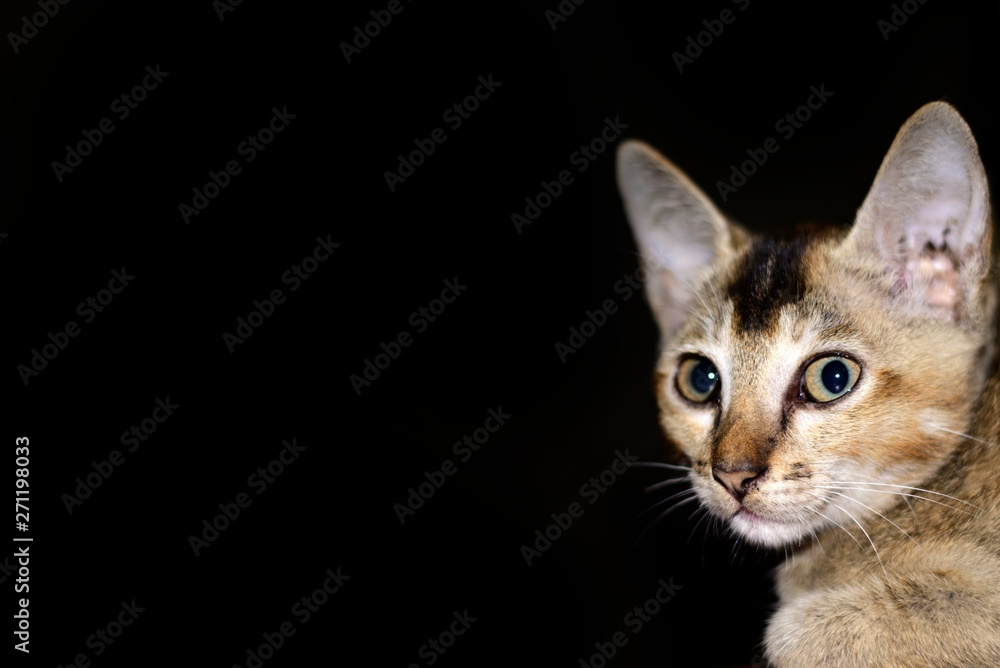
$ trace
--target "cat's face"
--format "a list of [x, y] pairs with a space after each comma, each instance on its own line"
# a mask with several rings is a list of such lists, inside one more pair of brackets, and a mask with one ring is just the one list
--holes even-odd
[[667, 433], [692, 462], [694, 486], [703, 504], [718, 516], [730, 519], [733, 530], [754, 541], [772, 545], [787, 543], [833, 523], [849, 525], [872, 511], [881, 511], [900, 500], [893, 485], [917, 486], [942, 463], [967, 427], [971, 402], [981, 388], [977, 338], [946, 322], [908, 321], [904, 312], [888, 310], [882, 291], [892, 289], [869, 276], [863, 263], [838, 250], [836, 238], [822, 240], [750, 244], [716, 270], [698, 289], [689, 320], [668, 341], [657, 367], [661, 421]]
[[619, 179], [636, 236], [652, 275], [646, 289], [665, 339], [657, 370], [658, 399], [664, 431], [692, 464], [691, 481], [702, 504], [740, 535], [759, 544], [776, 546], [794, 542], [831, 526], [860, 523], [900, 501], [899, 492], [927, 480], [949, 456], [968, 426], [971, 408], [986, 378], [994, 297], [987, 284], [990, 236], [985, 180], [973, 140], [960, 116], [945, 104], [922, 108], [901, 130], [851, 231], [812, 231], [785, 239], [754, 239], [722, 219], [708, 200], [675, 168], [646, 146], [631, 142], [619, 151]]

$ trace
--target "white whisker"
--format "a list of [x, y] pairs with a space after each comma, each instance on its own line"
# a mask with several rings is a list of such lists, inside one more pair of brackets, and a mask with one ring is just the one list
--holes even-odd
[[961, 432], [949, 429], [940, 425], [928, 423], [928, 426], [949, 433], [961, 436], [980, 443], [994, 447], [997, 447], [997, 444], [992, 442], [983, 440]]
[[815, 541], [821, 550], [825, 555], [825, 549], [823, 548], [817, 532], [816, 532], [815, 528], [810, 528], [809, 531]]
[[[853, 534], [840, 524], [831, 518], [819, 511], [808, 507], [806, 509], [814, 513], [819, 515], [838, 527], [842, 529], [848, 535], [861, 547], [864, 548], [861, 544]], [[817, 495], [815, 495], [819, 498], [823, 498]]]
[[689, 498], [680, 501], [669, 508], [652, 520], [650, 522], [643, 530], [636, 539], [635, 544], [641, 543], [643, 539], [652, 529], [666, 518], [666, 516], [681, 506], [696, 500], [698, 496], [694, 495]]
[[847, 495], [834, 491], [833, 494], [843, 497], [856, 503], [869, 510], [889, 523], [896, 528], [913, 542], [918, 543], [915, 539], [884, 515], [859, 501]]
[[674, 484], [680, 482], [688, 482], [690, 478], [684, 477], [682, 478], [674, 478], [661, 481], [644, 488], [644, 493], [648, 493], [669, 485]]
[[875, 546], [868, 533], [856, 518], [842, 507], [831, 502], [832, 505], [843, 512], [855, 522], [865, 535], [872, 547], [885, 577], [888, 581], [888, 576], [876, 547]]
[[693, 517], [702, 511], [702, 517], [696, 522], [689, 535], [687, 540], [687, 544], [690, 544], [691, 539], [701, 522], [710, 516], [707, 510], [704, 506], [700, 506], [689, 518], [689, 520], [695, 518]]
[[[902, 489], [912, 490], [940, 496], [951, 499], [969, 506], [977, 510], [981, 511], [982, 509], [964, 500], [942, 493], [917, 487], [894, 484], [863, 481], [834, 481], [838, 484], [845, 485], [866, 485], [887, 486]], [[868, 490], [871, 491], [881, 491], [879, 490]], [[915, 498], [924, 498], [916, 496]]]
[[914, 520], [914, 524], [919, 532], [919, 522], [916, 514], [911, 504], [907, 498], [903, 495], [903, 499], [909, 508]]
[[686, 495], [696, 496], [696, 491], [693, 489], [685, 489], [670, 496], [658, 501], [648, 508], [640, 512], [636, 517], [637, 518], [641, 517], [655, 510], [661, 506], [676, 498]]
[[669, 464], [658, 462], [629, 462], [626, 466], [641, 468], [661, 468], [685, 471], [693, 471], [691, 467]]
[[[896, 495], [902, 497], [909, 497], [937, 504], [953, 510], [959, 512], [975, 517], [975, 515], [965, 510], [940, 501], [922, 496], [891, 490], [880, 490], [861, 487], [839, 486], [816, 485], [817, 488], [824, 489], [865, 491], [875, 493], [884, 493]], [[965, 503], [959, 499], [941, 494], [944, 496]], [[967, 504], [978, 510], [982, 510], [971, 504]]]

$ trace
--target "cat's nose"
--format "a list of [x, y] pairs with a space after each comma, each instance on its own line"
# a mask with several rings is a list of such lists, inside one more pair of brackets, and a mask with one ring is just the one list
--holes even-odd
[[734, 471], [728, 471], [718, 465], [713, 468], [713, 477], [729, 491], [738, 501], [742, 501], [744, 497], [751, 488], [753, 482], [757, 480], [763, 475], [764, 471], [759, 469], [751, 468], [746, 468]]

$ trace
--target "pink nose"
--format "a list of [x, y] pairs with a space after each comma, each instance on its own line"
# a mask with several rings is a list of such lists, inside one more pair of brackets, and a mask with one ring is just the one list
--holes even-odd
[[753, 468], [734, 471], [727, 471], [717, 465], [713, 470], [713, 477], [728, 490], [738, 501], [742, 501], [747, 492], [751, 489], [753, 482], [757, 480], [764, 472]]

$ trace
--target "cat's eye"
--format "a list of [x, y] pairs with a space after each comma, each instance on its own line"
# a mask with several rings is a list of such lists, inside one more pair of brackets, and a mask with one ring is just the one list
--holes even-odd
[[806, 395], [810, 400], [821, 403], [830, 402], [850, 392], [857, 380], [860, 373], [860, 366], [852, 360], [842, 356], [832, 355], [815, 360], [807, 366], [802, 379], [802, 386]]
[[709, 359], [699, 356], [693, 356], [682, 360], [679, 366], [676, 381], [677, 389], [684, 398], [696, 403], [704, 403], [715, 397], [719, 384], [719, 374], [715, 366]]

